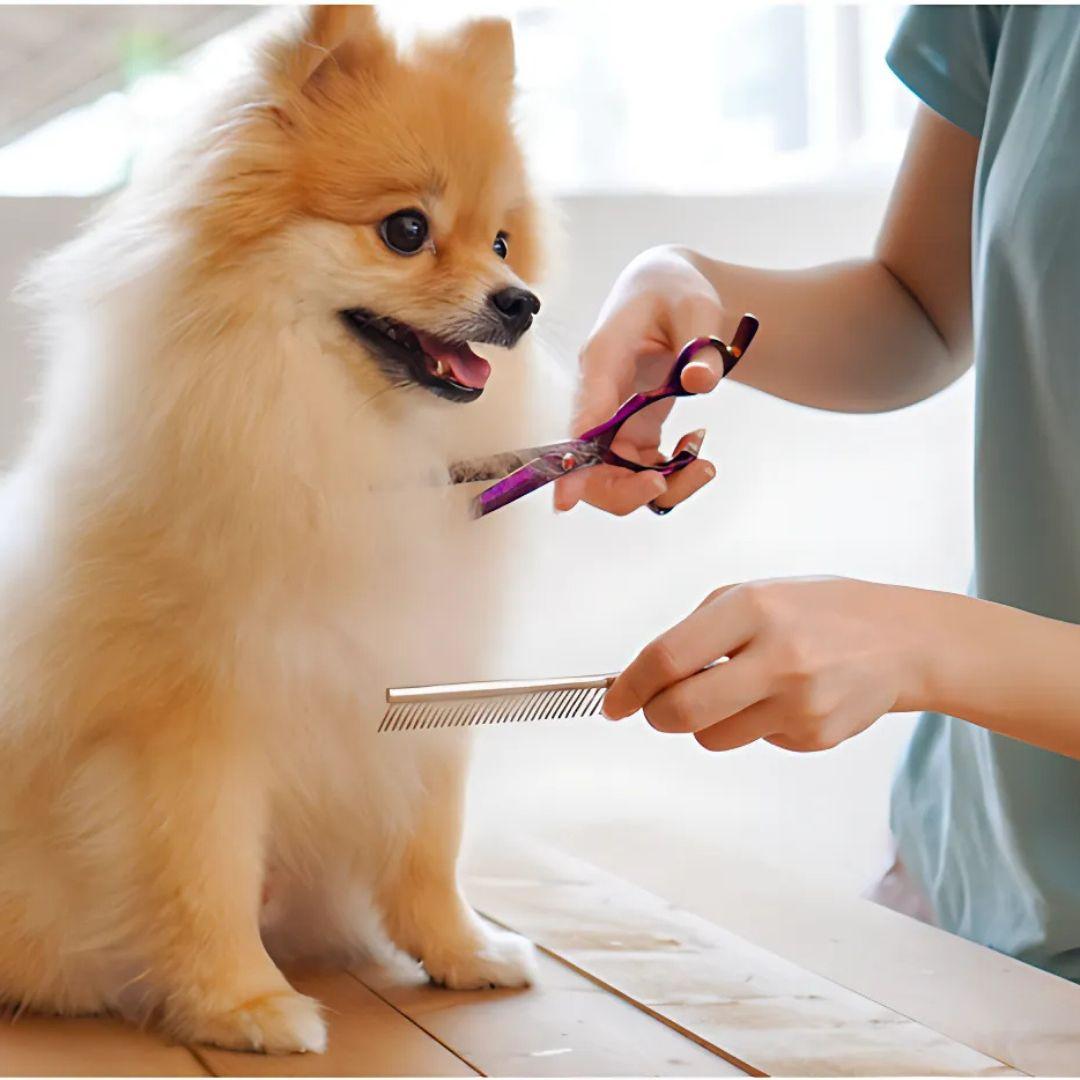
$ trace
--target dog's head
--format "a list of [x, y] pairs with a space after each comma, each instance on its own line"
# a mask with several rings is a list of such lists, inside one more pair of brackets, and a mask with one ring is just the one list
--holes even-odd
[[469, 342], [513, 347], [530, 326], [541, 303], [527, 284], [538, 270], [537, 213], [511, 120], [514, 62], [511, 28], [504, 20], [475, 20], [447, 38], [422, 41], [403, 56], [367, 6], [326, 6], [308, 10], [299, 29], [275, 42], [262, 57], [258, 100], [244, 103], [215, 135], [221, 156], [213, 194], [200, 209], [202, 227], [225, 259], [236, 260], [237, 245], [254, 252], [273, 250], [277, 276], [288, 275], [298, 303], [290, 317], [319, 323], [319, 335], [361, 365], [393, 383], [416, 384], [449, 401], [468, 402], [480, 396], [491, 367], [469, 347]]

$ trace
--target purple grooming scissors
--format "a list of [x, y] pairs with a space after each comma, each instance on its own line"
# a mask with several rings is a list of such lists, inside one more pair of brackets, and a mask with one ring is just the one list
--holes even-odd
[[728, 375], [749, 346], [760, 325], [753, 315], [745, 314], [740, 321], [730, 345], [715, 337], [708, 336], [692, 339], [682, 348], [665, 383], [654, 390], [633, 395], [607, 420], [575, 439], [497, 455], [479, 462], [462, 462], [451, 466], [451, 482], [456, 483], [494, 479], [498, 480], [478, 495], [472, 505], [473, 517], [484, 516], [576, 470], [600, 464], [616, 465], [636, 472], [655, 471], [666, 477], [678, 472], [697, 458], [697, 450], [684, 449], [669, 459], [648, 465], [624, 458], [611, 449], [611, 445], [623, 424], [631, 417], [650, 405], [670, 397], [692, 396], [681, 384], [682, 371], [698, 353], [709, 347], [717, 349], [723, 360], [722, 377]]

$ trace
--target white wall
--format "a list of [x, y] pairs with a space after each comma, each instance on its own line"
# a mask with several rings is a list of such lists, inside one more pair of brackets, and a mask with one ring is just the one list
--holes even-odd
[[[708, 447], [721, 472], [709, 490], [668, 517], [615, 521], [586, 510], [559, 517], [533, 517], [533, 546], [520, 552], [521, 574], [506, 587], [518, 599], [520, 634], [505, 644], [505, 675], [553, 675], [616, 669], [647, 639], [690, 609], [713, 585], [780, 574], [835, 573], [956, 590], [966, 585], [970, 546], [971, 385], [966, 380], [933, 401], [886, 417], [833, 416], [776, 401], [732, 383], [707, 399], [678, 402], [673, 420], [679, 432], [709, 426]], [[706, 755], [688, 741], [659, 736], [639, 724], [555, 726], [483, 732], [474, 787], [475, 813], [589, 849], [631, 835], [673, 844], [688, 830], [709, 830], [720, 856], [746, 867], [753, 860], [850, 890], [867, 879], [882, 855], [889, 777], [911, 719], [892, 717], [828, 755], [794, 756], [764, 745], [721, 756]], [[852, 256], [868, 251], [884, 204], [885, 186], [853, 190], [799, 191], [737, 198], [583, 197], [564, 201], [565, 253], [560, 284], [546, 295], [540, 334], [570, 364], [611, 279], [631, 256], [649, 244], [681, 240], [729, 259], [783, 267]], [[5, 295], [26, 258], [69, 234], [88, 206], [67, 200], [0, 200], [0, 291]], [[0, 462], [8, 459], [28, 422], [26, 400], [37, 374], [22, 320], [5, 300], [0, 312]]]

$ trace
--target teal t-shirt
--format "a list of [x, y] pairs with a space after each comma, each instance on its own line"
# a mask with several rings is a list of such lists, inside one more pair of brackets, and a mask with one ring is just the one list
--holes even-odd
[[[892, 69], [930, 108], [980, 139], [973, 203], [973, 306], [976, 356], [975, 589], [977, 596], [1061, 620], [1080, 623], [1080, 6], [916, 6], [907, 13], [887, 57]], [[942, 927], [1080, 982], [1080, 762], [1031, 747], [952, 718], [928, 713], [919, 722], [894, 786], [892, 821], [902, 863], [924, 888]]]

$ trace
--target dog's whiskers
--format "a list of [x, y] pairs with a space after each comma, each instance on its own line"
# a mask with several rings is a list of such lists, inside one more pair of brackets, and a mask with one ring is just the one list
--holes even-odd
[[386, 394], [396, 390], [407, 390], [415, 387], [415, 384], [408, 380], [399, 380], [384, 387], [359, 404], [355, 411], [358, 413], [364, 409], [369, 405]]

